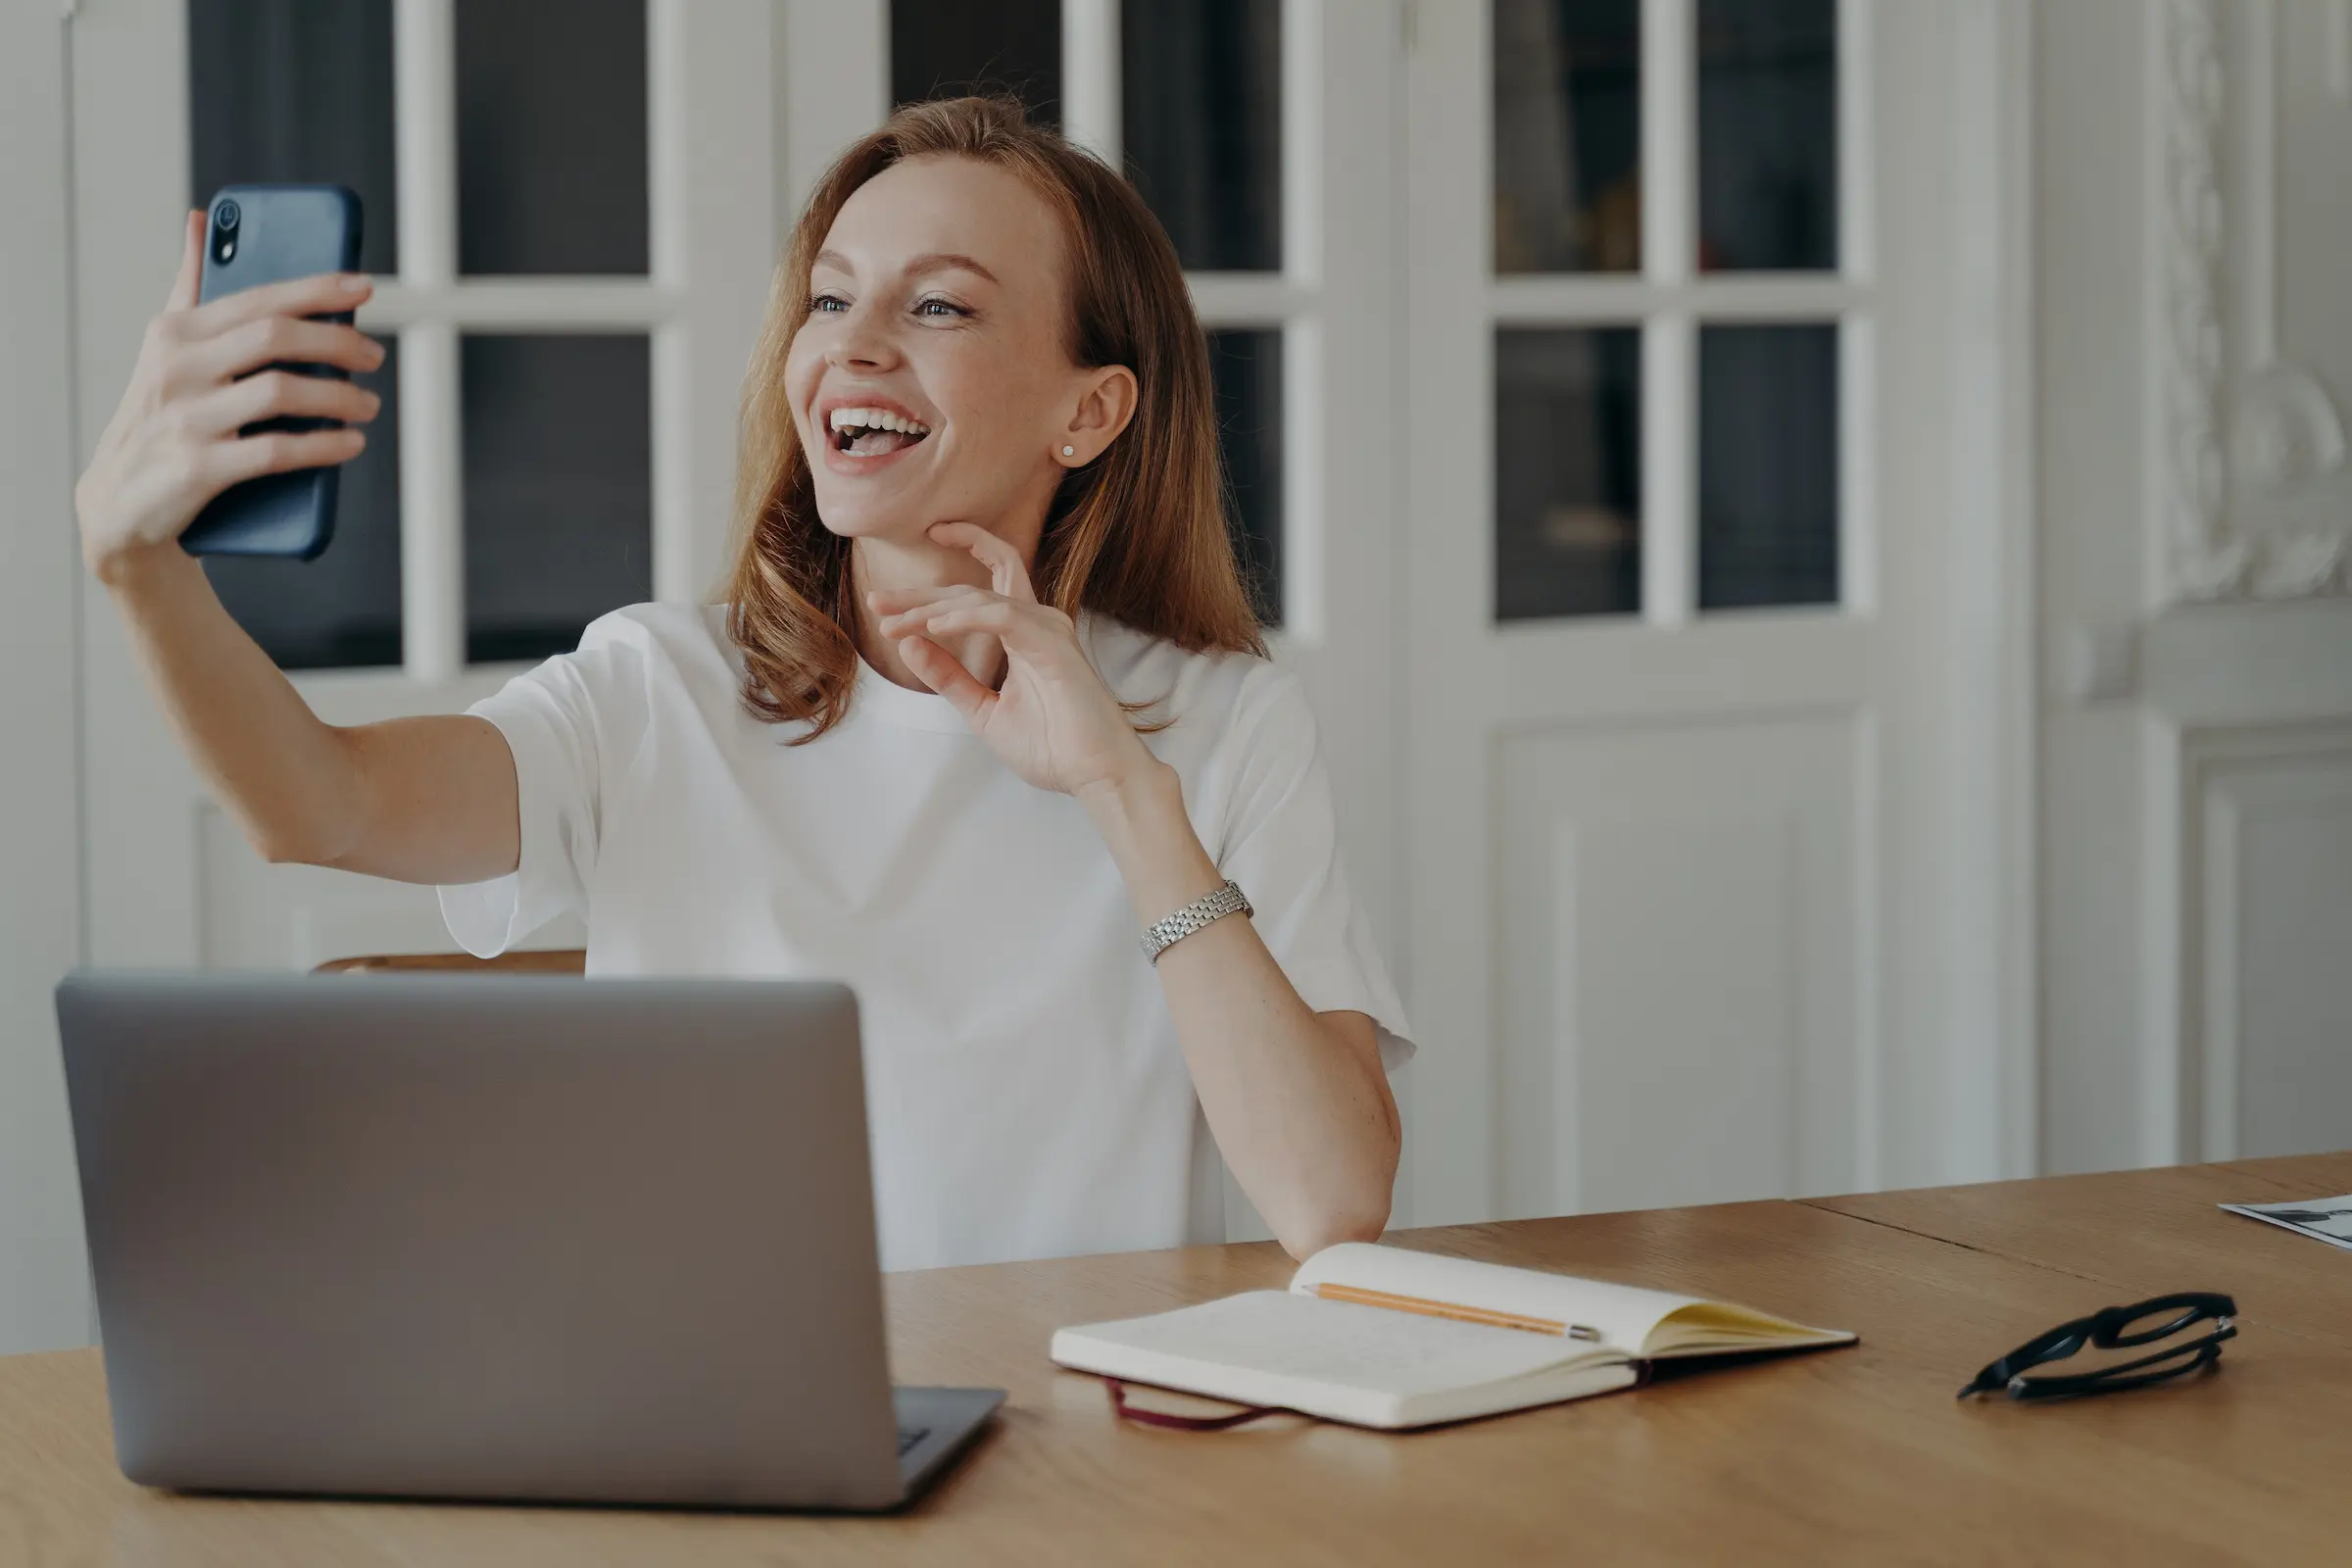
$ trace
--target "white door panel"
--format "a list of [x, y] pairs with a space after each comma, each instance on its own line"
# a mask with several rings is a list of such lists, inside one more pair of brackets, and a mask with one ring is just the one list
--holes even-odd
[[1491, 855], [1505, 921], [1496, 944], [1502, 1213], [1531, 1215], [1849, 1190], [1857, 1183], [1858, 1086], [1873, 1076], [1858, 1058], [1855, 1014], [1857, 788], [1864, 753], [1850, 713], [1759, 713], [1740, 719], [1561, 726], [1499, 736], [1494, 759], [1498, 787]]

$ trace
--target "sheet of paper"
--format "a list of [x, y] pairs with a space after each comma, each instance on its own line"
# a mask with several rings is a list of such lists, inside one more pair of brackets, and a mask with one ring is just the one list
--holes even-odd
[[2330, 1198], [2256, 1204], [2220, 1204], [2223, 1209], [2280, 1226], [2343, 1250], [2352, 1250], [2352, 1194]]
[[1156, 1315], [1062, 1331], [1055, 1339], [1065, 1345], [1082, 1340], [1263, 1374], [1364, 1389], [1401, 1396], [1488, 1384], [1597, 1354], [1596, 1348], [1556, 1337], [1430, 1318], [1279, 1292], [1250, 1292]]

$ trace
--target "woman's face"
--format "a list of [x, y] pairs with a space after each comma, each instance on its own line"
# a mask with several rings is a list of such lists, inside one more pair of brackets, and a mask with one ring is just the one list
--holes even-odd
[[810, 465], [819, 517], [834, 534], [915, 544], [934, 523], [969, 520], [1030, 547], [1059, 476], [1099, 453], [1124, 421], [1125, 408], [1104, 407], [1102, 383], [1126, 371], [1079, 369], [1066, 353], [1062, 239], [1054, 212], [1021, 178], [996, 166], [958, 157], [927, 157], [895, 164], [858, 189], [839, 212], [811, 270], [809, 314], [793, 341], [786, 371], [790, 403]]

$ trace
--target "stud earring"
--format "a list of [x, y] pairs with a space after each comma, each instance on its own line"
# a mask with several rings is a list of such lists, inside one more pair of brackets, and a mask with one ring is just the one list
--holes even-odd
[[1061, 454], [1065, 457], [1071, 457], [1075, 455], [1075, 450], [1073, 446], [1064, 444], [1061, 449]]

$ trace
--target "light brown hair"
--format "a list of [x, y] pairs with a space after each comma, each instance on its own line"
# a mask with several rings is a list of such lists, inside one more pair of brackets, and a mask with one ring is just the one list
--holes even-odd
[[818, 184], [795, 228], [749, 370], [742, 412], [728, 634], [746, 657], [743, 702], [763, 720], [811, 724], [794, 745], [821, 734], [845, 717], [858, 667], [850, 543], [822, 526], [784, 378], [788, 353], [808, 315], [811, 266], [841, 209], [856, 190], [897, 162], [921, 156], [960, 156], [1006, 168], [1036, 188], [1061, 220], [1068, 283], [1067, 350], [1077, 367], [1126, 366], [1138, 378], [1138, 406], [1128, 426], [1100, 457], [1064, 476], [1051, 504], [1031, 574], [1037, 598], [1076, 617], [1082, 609], [1192, 651], [1265, 651], [1231, 545], [1205, 339], [1193, 311], [1179, 261], [1163, 229], [1125, 178], [1053, 130], [1029, 124], [1017, 99], [969, 97], [906, 105], [842, 155]]

